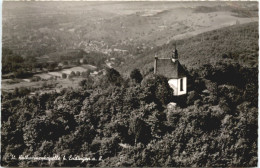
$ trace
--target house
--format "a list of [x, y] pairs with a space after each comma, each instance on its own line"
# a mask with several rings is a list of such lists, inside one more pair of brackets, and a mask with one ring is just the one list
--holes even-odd
[[86, 64], [87, 63], [87, 59], [86, 58], [82, 58], [78, 61], [82, 64]]
[[31, 82], [33, 80], [29, 79], [22, 79], [26, 82]]
[[174, 90], [174, 95], [176, 96], [183, 95], [187, 93], [187, 75], [184, 69], [181, 65], [178, 59], [178, 52], [175, 45], [175, 51], [173, 51], [172, 56], [171, 56], [167, 58], [159, 58], [156, 56], [155, 55], [154, 68], [154, 74], [162, 75], [168, 78], [168, 82], [170, 87]]
[[59, 67], [61, 68], [65, 65], [63, 63], [59, 63], [58, 66]]
[[47, 73], [55, 78], [62, 78], [62, 73], [60, 72], [49, 72]]
[[37, 74], [33, 76], [36, 78], [38, 78], [44, 80], [48, 80], [52, 78], [52, 75], [50, 75], [46, 73], [40, 73], [42, 74]]

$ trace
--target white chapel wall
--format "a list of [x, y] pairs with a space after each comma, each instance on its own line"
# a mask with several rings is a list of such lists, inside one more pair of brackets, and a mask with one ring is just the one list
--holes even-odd
[[178, 79], [170, 79], [168, 82], [170, 86], [174, 91], [174, 95], [178, 95]]
[[[187, 77], [183, 77], [183, 78], [175, 79], [170, 79], [168, 82], [170, 86], [174, 91], [174, 95], [176, 96], [178, 95], [182, 95], [187, 93]], [[181, 83], [181, 79], [183, 80], [183, 89], [181, 92], [181, 87], [180, 85]]]

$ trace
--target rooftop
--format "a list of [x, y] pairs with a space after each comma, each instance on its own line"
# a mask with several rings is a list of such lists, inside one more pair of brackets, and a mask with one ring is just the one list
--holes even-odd
[[176, 60], [169, 58], [156, 58], [155, 61], [156, 62], [155, 65], [157, 67], [153, 67], [155, 68], [155, 74], [162, 75], [168, 78], [170, 78], [174, 79], [186, 76], [186, 73], [184, 69], [178, 60]]

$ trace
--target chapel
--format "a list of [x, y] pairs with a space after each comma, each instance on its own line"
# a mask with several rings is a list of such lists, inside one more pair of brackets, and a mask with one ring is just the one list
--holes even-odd
[[154, 66], [154, 74], [166, 76], [164, 77], [168, 78], [168, 81], [169, 85], [174, 91], [174, 96], [178, 96], [183, 95], [187, 93], [187, 77], [186, 73], [184, 69], [180, 63], [178, 59], [178, 52], [175, 44], [175, 49], [172, 53], [172, 55], [167, 58], [159, 58], [156, 56], [155, 55]]

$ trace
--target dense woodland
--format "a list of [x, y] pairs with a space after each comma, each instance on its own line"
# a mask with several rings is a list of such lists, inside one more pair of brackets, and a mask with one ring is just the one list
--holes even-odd
[[[124, 77], [114, 69], [108, 69], [104, 77], [95, 79], [90, 77], [79, 83], [79, 89], [66, 89], [59, 93], [46, 93], [41, 95], [27, 96], [17, 93], [2, 95], [2, 150], [1, 154], [2, 166], [131, 166], [229, 166], [257, 166], [257, 139], [258, 89], [257, 85], [258, 79], [258, 69], [245, 67], [238, 64], [227, 64], [219, 62], [215, 68], [209, 64], [204, 65], [201, 69], [189, 71], [189, 91], [187, 95], [180, 97], [173, 97], [166, 78], [162, 76], [155, 76], [151, 73], [145, 76], [137, 69], [132, 71], [129, 78]], [[63, 159], [58, 161], [47, 161], [17, 160], [18, 156], [28, 156], [35, 157], [59, 155]], [[98, 159], [84, 162], [68, 159], [77, 156]], [[177, 107], [167, 108], [168, 102], [177, 102]]]

